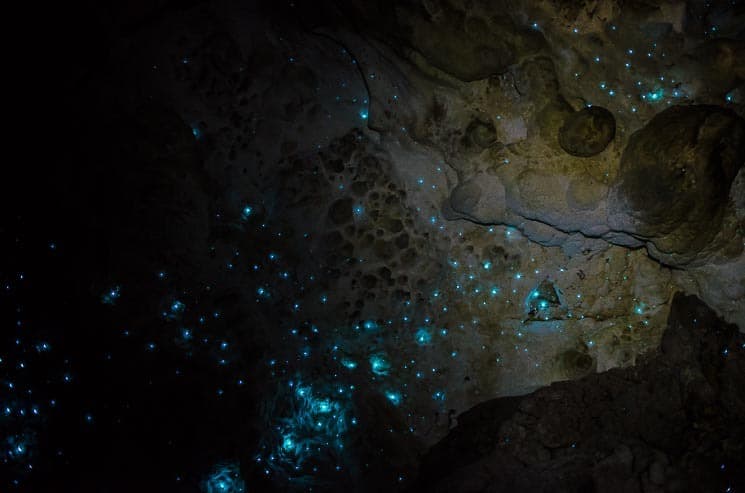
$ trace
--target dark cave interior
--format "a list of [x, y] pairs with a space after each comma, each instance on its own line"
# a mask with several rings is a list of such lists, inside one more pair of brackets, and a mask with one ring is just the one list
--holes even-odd
[[26, 38], [43, 41], [5, 59], [17, 86], [7, 93], [16, 127], [5, 182], [1, 267], [0, 420], [1, 491], [245, 493], [270, 491], [533, 492], [745, 492], [745, 18], [745, 1], [643, 0], [279, 0], [155, 0], [112, 3], [81, 2], [8, 14], [28, 23]]

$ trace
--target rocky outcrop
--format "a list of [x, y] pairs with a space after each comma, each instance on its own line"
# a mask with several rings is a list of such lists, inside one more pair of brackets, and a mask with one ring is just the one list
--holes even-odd
[[[353, 1], [341, 9], [360, 26], [360, 35], [339, 30], [333, 34], [356, 55], [369, 91], [369, 128], [379, 133], [388, 149], [415, 144], [433, 155], [433, 161], [458, 175], [448, 186], [449, 196], [438, 203], [446, 219], [512, 227], [544, 247], [561, 246], [563, 253], [596, 252], [611, 245], [645, 249], [656, 262], [691, 274], [683, 289], [700, 296], [728, 320], [745, 324], [739, 279], [745, 276], [743, 250], [743, 214], [736, 205], [745, 188], [733, 179], [741, 165], [743, 81], [741, 12], [735, 15], [726, 7], [716, 14], [716, 31], [710, 26], [705, 9], [675, 2], [641, 8], [615, 1], [601, 2], [590, 10], [554, 2], [521, 5], [455, 0], [429, 0], [398, 5]], [[642, 136], [658, 148], [648, 158], [639, 158]], [[687, 161], [685, 179], [676, 185], [675, 164]], [[410, 173], [408, 162], [394, 169], [404, 176]], [[716, 272], [733, 273], [724, 277], [701, 267], [716, 264]], [[701, 140], [693, 143], [691, 136], [701, 126]]]
[[612, 187], [609, 202], [609, 223], [614, 230], [623, 231], [651, 242], [658, 258], [672, 265], [681, 265], [691, 261], [710, 244], [721, 229], [724, 215], [728, 212], [729, 193], [732, 182], [745, 161], [745, 121], [732, 112], [719, 107], [702, 105], [673, 107], [658, 114], [641, 130], [632, 135], [621, 159], [617, 183]]
[[696, 297], [679, 295], [675, 296], [660, 350], [647, 355], [634, 367], [588, 376], [577, 381], [558, 383], [523, 397], [499, 398], [479, 405], [459, 417], [458, 424], [447, 437], [429, 451], [420, 470], [418, 490], [458, 492], [464, 491], [589, 492], [736, 491], [745, 485], [745, 429], [740, 418], [745, 411], [745, 400], [740, 390], [745, 383], [745, 339], [734, 326], [725, 323]]
[[[712, 40], [699, 35], [708, 28], [702, 13], [677, 3], [637, 8], [615, 2], [602, 2], [592, 11], [549, 2], [522, 8], [489, 2], [435, 1], [416, 2], [390, 9], [391, 29], [372, 42], [350, 35], [341, 35], [360, 57], [361, 65], [391, 78], [370, 77], [370, 127], [390, 142], [407, 144], [412, 141], [438, 156], [458, 175], [441, 206], [445, 219], [514, 227], [532, 241], [546, 247], [560, 246], [570, 257], [580, 252], [596, 252], [611, 244], [629, 248], [644, 248], [655, 261], [691, 275], [680, 287], [701, 297], [731, 322], [745, 323], [742, 306], [744, 266], [742, 206], [736, 206], [745, 189], [735, 178], [743, 162], [742, 67], [743, 42], [737, 16], [719, 14]], [[357, 19], [363, 11], [379, 19], [383, 12], [358, 5]]]
[[478, 14], [473, 7], [465, 7], [449, 2], [423, 2], [422, 6], [413, 6], [403, 3], [395, 8], [396, 17], [407, 44], [422, 54], [429, 64], [458, 79], [467, 82], [486, 78], [493, 75], [505, 72], [508, 67], [516, 62], [526, 53], [537, 53], [544, 45], [544, 40], [538, 33], [532, 32], [524, 26], [518, 26], [506, 16], [498, 17]]

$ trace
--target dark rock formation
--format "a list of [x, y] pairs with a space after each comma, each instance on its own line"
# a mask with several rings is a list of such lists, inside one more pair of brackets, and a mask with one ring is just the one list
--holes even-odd
[[353, 201], [349, 198], [343, 198], [335, 201], [330, 207], [328, 215], [332, 222], [337, 225], [342, 225], [351, 221], [353, 216], [352, 210], [353, 208]]
[[588, 376], [580, 380], [557, 383], [523, 397], [499, 398], [479, 405], [459, 417], [459, 424], [445, 439], [433, 447], [423, 461], [416, 491], [575, 492], [737, 491], [745, 485], [745, 428], [741, 418], [745, 410], [745, 398], [740, 390], [745, 383], [745, 339], [733, 325], [725, 324], [704, 304], [695, 297], [677, 294], [674, 299], [667, 327], [659, 350], [645, 356], [637, 366]]
[[540, 33], [515, 26], [507, 16], [491, 17], [475, 15], [472, 8], [462, 10], [447, 2], [432, 2], [425, 4], [424, 8], [417, 8], [403, 3], [395, 9], [400, 32], [405, 33], [402, 41], [421, 53], [431, 65], [463, 81], [472, 81], [486, 78], [497, 73], [502, 73], [522, 56], [539, 51], [544, 46], [544, 41]]
[[493, 124], [490, 122], [486, 123], [475, 119], [468, 127], [466, 132], [468, 140], [465, 144], [474, 146], [478, 148], [486, 148], [496, 144], [496, 131]]
[[701, 95], [705, 94], [711, 95], [712, 99], [724, 99], [725, 95], [745, 79], [745, 44], [742, 40], [722, 39], [716, 39], [705, 42], [682, 57], [676, 72], [684, 74], [692, 80], [696, 93]]
[[603, 151], [614, 138], [616, 129], [615, 119], [611, 112], [602, 107], [592, 106], [568, 115], [559, 131], [559, 143], [566, 152], [574, 156], [583, 157], [593, 156]]
[[595, 368], [595, 361], [587, 352], [587, 348], [585, 345], [582, 350], [572, 349], [566, 351], [562, 353], [559, 360], [566, 376], [574, 379], [582, 377], [586, 375]]
[[745, 161], [745, 121], [734, 113], [721, 107], [701, 105], [697, 106], [676, 106], [659, 113], [642, 129], [631, 136], [620, 163], [619, 182], [610, 195], [609, 209], [615, 216], [611, 215], [611, 227], [651, 240], [659, 251], [681, 257], [692, 256], [705, 247], [719, 231], [732, 181]]

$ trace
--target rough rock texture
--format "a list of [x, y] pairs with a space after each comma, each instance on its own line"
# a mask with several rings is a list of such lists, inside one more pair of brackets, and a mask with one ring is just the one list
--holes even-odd
[[559, 143], [566, 152], [574, 156], [583, 157], [593, 156], [603, 151], [614, 137], [616, 129], [615, 120], [611, 112], [604, 108], [596, 106], [592, 106], [578, 111], [566, 117], [558, 135]]
[[[679, 287], [700, 296], [729, 321], [744, 326], [745, 265], [742, 204], [745, 186], [735, 178], [743, 162], [743, 39], [740, 9], [708, 6], [705, 10], [679, 2], [640, 6], [610, 0], [594, 3], [592, 8], [548, 2], [520, 6], [503, 2], [421, 1], [391, 10], [392, 25], [402, 27], [400, 37], [376, 33], [375, 42], [342, 29], [333, 34], [353, 51], [366, 74], [370, 98], [369, 124], [386, 148], [418, 144], [457, 174], [449, 189], [449, 197], [440, 204], [445, 219], [515, 228], [530, 240], [546, 247], [560, 247], [568, 256], [601, 250], [612, 244], [628, 248], [645, 248], [652, 259], [685, 272]], [[387, 9], [359, 5], [346, 13], [354, 18], [380, 18]], [[496, 52], [478, 56], [481, 44], [493, 46]], [[403, 161], [394, 171], [404, 176], [410, 172]], [[505, 35], [497, 41], [488, 41], [497, 29]]]
[[741, 390], [745, 382], [745, 339], [734, 326], [724, 323], [696, 297], [679, 295], [675, 297], [660, 349], [647, 355], [633, 368], [613, 370], [571, 382], [558, 383], [523, 397], [501, 398], [486, 402], [458, 417], [458, 424], [445, 439], [433, 447], [423, 461], [416, 490], [459, 492], [473, 491], [578, 492], [640, 492], [737, 491], [745, 485], [745, 427], [742, 421], [745, 403]]
[[433, 66], [465, 82], [475, 81], [503, 72], [527, 53], [536, 53], [544, 44], [542, 37], [524, 26], [518, 26], [507, 16], [491, 16], [486, 5], [473, 5], [467, 8], [455, 2], [424, 2], [420, 5], [401, 2], [393, 11], [406, 43], [421, 54]]
[[[648, 240], [653, 244], [655, 257], [674, 265], [681, 265], [694, 259], [701, 250], [707, 247], [721, 230], [725, 212], [733, 215], [728, 196], [733, 180], [745, 162], [745, 121], [734, 113], [719, 107], [703, 106], [672, 107], [658, 114], [642, 129], [631, 136], [621, 159], [617, 184], [613, 184], [609, 202], [610, 227]], [[736, 254], [743, 246], [738, 241], [731, 253]], [[734, 239], [730, 232], [728, 240]]]
[[[663, 407], [680, 381], [671, 363], [654, 363], [640, 355], [659, 347], [674, 292], [694, 293], [745, 331], [745, 174], [742, 170], [743, 62], [743, 8], [705, 7], [692, 2], [421, 0], [386, 2], [351, 0], [344, 2], [270, 2], [283, 11], [277, 17], [246, 2], [221, 2], [219, 7], [168, 2], [158, 14], [126, 15], [149, 22], [116, 28], [122, 37], [98, 56], [102, 69], [77, 76], [71, 92], [85, 101], [101, 87], [95, 114], [85, 115], [92, 134], [80, 136], [96, 164], [80, 172], [81, 210], [97, 224], [123, 223], [112, 238], [90, 230], [83, 238], [92, 255], [111, 259], [87, 291], [96, 298], [109, 286], [122, 284], [124, 293], [151, 293], [143, 318], [160, 315], [178, 295], [210, 340], [231, 339], [260, 355], [235, 354], [224, 370], [251, 383], [250, 403], [237, 406], [240, 424], [278, 445], [276, 416], [258, 409], [260, 403], [297, 376], [355, 387], [360, 434], [338, 456], [364, 459], [365, 468], [341, 468], [322, 457], [330, 477], [348, 476], [340, 492], [361, 484], [373, 491], [405, 486], [421, 443], [429, 447], [446, 435], [453, 417], [487, 399], [524, 394], [562, 380], [584, 378], [579, 391], [541, 405], [567, 421], [566, 433], [604, 433], [603, 421], [620, 422], [600, 409], [626, 397], [638, 408], [647, 396], [636, 382], [651, 367], [667, 379], [658, 390]], [[567, 382], [522, 399], [496, 401], [510, 423], [536, 432], [498, 434], [501, 418], [481, 424], [480, 440], [527, 478], [558, 478], [558, 472], [524, 464], [576, 467], [565, 439], [539, 433], [528, 408], [513, 409], [573, 387]], [[636, 453], [647, 445], [622, 440], [614, 427], [602, 464], [590, 454], [579, 456], [579, 469], [647, 471], [651, 485], [686, 467], [654, 433], [643, 431], [670, 464]], [[267, 476], [248, 440], [235, 450], [255, 481]], [[181, 322], [166, 334], [154, 330], [152, 339], [165, 349], [180, 337]], [[371, 372], [370, 356], [387, 355], [388, 375]], [[678, 365], [686, 375], [703, 371], [692, 362]], [[521, 449], [495, 448], [500, 435]], [[640, 369], [593, 374], [640, 363]], [[197, 339], [177, 343], [190, 353]], [[282, 465], [290, 477], [296, 473], [291, 461]], [[354, 362], [353, 370], [340, 364], [342, 357]]]

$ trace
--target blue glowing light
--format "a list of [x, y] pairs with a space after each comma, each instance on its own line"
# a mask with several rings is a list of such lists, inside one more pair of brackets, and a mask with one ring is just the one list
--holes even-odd
[[241, 214], [242, 219], [246, 220], [251, 216], [253, 212], [253, 208], [249, 205], [245, 205], [242, 209]]
[[351, 370], [355, 369], [357, 367], [357, 363], [353, 360], [347, 358], [343, 358], [341, 361], [342, 366], [343, 366], [348, 369]]
[[386, 359], [384, 354], [381, 353], [377, 353], [370, 356], [369, 361], [371, 367], [371, 371], [375, 374], [381, 376], [388, 375], [391, 367], [390, 363]]
[[397, 392], [388, 390], [390, 391], [385, 391], [385, 396], [394, 406], [398, 406], [401, 403], [402, 399], [401, 394]]
[[[341, 453], [344, 448], [343, 438], [346, 434], [350, 420], [351, 395], [352, 385], [347, 389], [329, 384], [308, 385], [301, 382], [291, 381], [289, 385], [280, 387], [280, 392], [276, 397], [277, 407], [267, 409], [268, 429], [273, 430], [262, 440], [264, 453], [255, 459], [265, 464], [264, 474], [274, 473], [283, 478], [291, 478], [296, 484], [313, 485], [319, 481], [319, 467], [326, 471], [338, 471], [344, 457]], [[356, 420], [351, 417], [351, 423], [355, 424]], [[288, 395], [287, 389], [292, 389]]]
[[20, 438], [11, 437], [8, 439], [8, 443], [10, 446], [8, 455], [12, 458], [16, 458], [21, 456], [26, 453], [26, 444], [22, 442]]
[[561, 307], [561, 302], [560, 293], [552, 282], [548, 280], [544, 280], [536, 287], [530, 291], [525, 301], [525, 310], [529, 317], [539, 318], [545, 320], [557, 316], [557, 312]]
[[652, 91], [642, 95], [642, 99], [645, 99], [651, 101], [658, 101], [662, 99], [664, 95], [664, 89], [661, 88], [654, 91]]
[[288, 435], [283, 438], [282, 447], [282, 449], [286, 451], [287, 452], [293, 451], [295, 447], [295, 443], [291, 436]]
[[202, 491], [205, 493], [245, 493], [245, 483], [240, 474], [238, 463], [228, 463], [226, 464], [218, 464], [212, 471], [202, 484]]
[[361, 110], [360, 109], [359, 116], [360, 118], [364, 120], [368, 119], [368, 111], [365, 109]]
[[170, 304], [168, 310], [162, 313], [163, 317], [170, 320], [175, 320], [179, 319], [182, 315], [185, 309], [185, 304], [178, 300], [173, 300]]
[[325, 414], [331, 412], [333, 407], [331, 401], [327, 399], [319, 399], [314, 402], [314, 411], [315, 411], [321, 414]]
[[120, 286], [115, 286], [102, 295], [101, 300], [102, 303], [108, 305], [114, 305], [117, 299], [119, 299], [121, 295], [121, 290]]
[[418, 345], [423, 346], [428, 344], [431, 342], [432, 336], [429, 330], [423, 327], [422, 327], [417, 330], [415, 335], [415, 339]]
[[358, 204], [353, 207], [353, 212], [355, 216], [360, 216], [364, 214], [364, 208], [363, 206]]
[[31, 440], [29, 436], [17, 435], [10, 435], [6, 440], [7, 449], [4, 454], [0, 449], [0, 459], [4, 456], [5, 459], [18, 460], [27, 456], [29, 452], [30, 442]]

